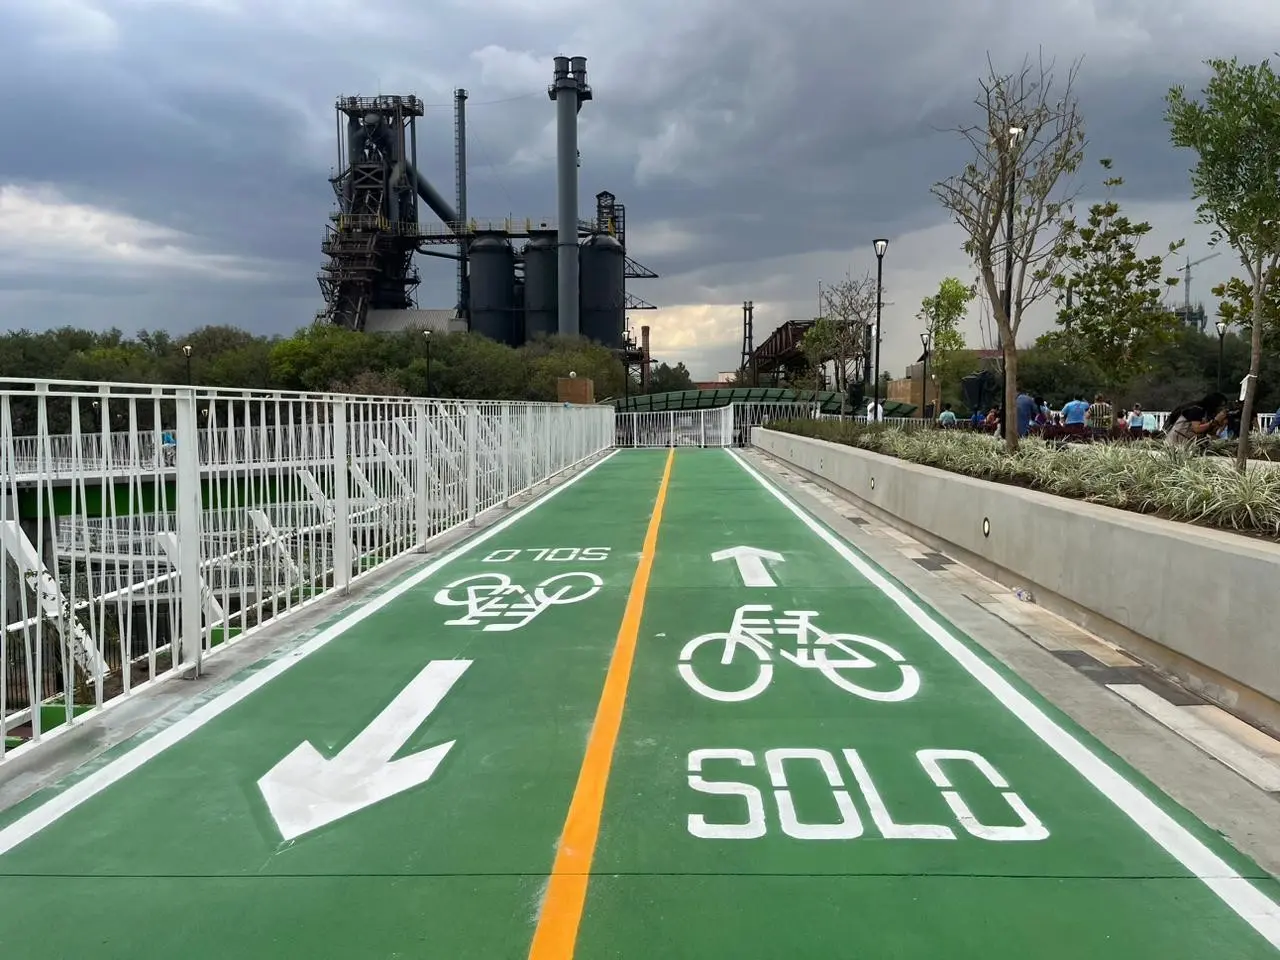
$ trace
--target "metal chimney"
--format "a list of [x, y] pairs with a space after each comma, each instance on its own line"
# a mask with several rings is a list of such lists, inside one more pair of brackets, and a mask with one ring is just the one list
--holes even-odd
[[650, 328], [647, 324], [641, 327], [641, 351], [642, 355], [641, 376], [641, 383], [643, 390], [648, 391], [650, 383]]
[[583, 103], [593, 98], [586, 76], [586, 58], [558, 56], [554, 58], [553, 82], [548, 91], [550, 99], [557, 102], [558, 273], [558, 332], [562, 335], [577, 336], [580, 332], [579, 309], [578, 212], [578, 146], [577, 115]]

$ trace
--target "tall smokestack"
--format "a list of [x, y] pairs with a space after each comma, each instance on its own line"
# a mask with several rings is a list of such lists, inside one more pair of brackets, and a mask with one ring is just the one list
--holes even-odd
[[646, 391], [649, 389], [650, 379], [650, 330], [649, 326], [645, 325], [641, 327], [641, 351], [642, 355], [641, 378], [642, 389]]
[[578, 214], [578, 143], [577, 116], [582, 104], [593, 97], [587, 82], [586, 58], [558, 56], [554, 58], [553, 82], [548, 91], [549, 98], [557, 102], [558, 263], [558, 333], [577, 337], [580, 331], [579, 314], [579, 266], [577, 236]]

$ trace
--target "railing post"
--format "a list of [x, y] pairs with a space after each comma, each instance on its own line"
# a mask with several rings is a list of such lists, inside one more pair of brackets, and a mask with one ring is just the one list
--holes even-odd
[[552, 408], [542, 408], [542, 444], [544, 456], [545, 480], [546, 484], [550, 486], [553, 471], [552, 434]]
[[707, 411], [705, 410], [700, 411], [700, 417], [699, 421], [700, 425], [700, 448], [706, 448], [706, 429]]
[[475, 403], [468, 403], [465, 408], [464, 434], [465, 440], [465, 469], [466, 511], [468, 520], [471, 524], [475, 524], [477, 513], [478, 449], [478, 412]]
[[332, 552], [333, 558], [335, 588], [345, 593], [350, 585], [351, 569], [355, 558], [351, 556], [351, 534], [349, 492], [350, 464], [345, 398], [336, 398], [331, 402], [333, 445], [333, 498], [334, 519]]
[[501, 408], [500, 429], [499, 433], [500, 437], [501, 451], [500, 459], [502, 474], [502, 481], [501, 494], [504, 505], [509, 505], [512, 490], [510, 453], [511, 439], [511, 428], [510, 407], [509, 403], [503, 403]]
[[179, 389], [175, 395], [176, 418], [175, 482], [176, 532], [178, 548], [179, 628], [172, 659], [174, 668], [190, 670], [193, 677], [200, 674], [203, 653], [202, 630], [203, 596], [200, 569], [202, 493], [201, 487], [200, 456], [196, 395], [192, 388]]
[[417, 462], [415, 500], [416, 532], [415, 540], [418, 546], [424, 545], [430, 536], [430, 479], [433, 469], [430, 457], [427, 423], [429, 409], [425, 401], [414, 401], [413, 407], [415, 419], [414, 433]]

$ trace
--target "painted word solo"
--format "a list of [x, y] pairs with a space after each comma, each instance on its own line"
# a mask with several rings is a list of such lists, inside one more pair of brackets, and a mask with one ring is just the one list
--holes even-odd
[[[778, 748], [763, 752], [763, 766], [768, 772], [777, 827], [787, 836], [798, 840], [851, 840], [864, 835], [864, 823], [835, 756], [826, 750], [811, 748]], [[962, 831], [980, 839], [997, 842], [1046, 840], [1050, 833], [989, 760], [967, 750], [926, 749], [915, 752], [917, 762], [940, 793]], [[702, 813], [691, 813], [687, 819], [688, 833], [703, 839], [734, 840], [758, 839], [767, 836], [770, 821], [763, 791], [749, 783], [721, 779], [709, 780], [702, 775], [706, 761], [731, 761], [743, 767], [757, 767], [756, 755], [745, 749], [711, 748], [695, 750], [687, 758], [688, 785], [695, 791], [712, 796], [739, 797], [745, 805], [745, 822], [712, 822]], [[840, 752], [875, 829], [884, 839], [956, 840], [957, 832], [946, 824], [896, 823], [856, 749], [845, 749]], [[832, 794], [839, 820], [833, 823], [800, 822], [787, 778], [787, 766], [804, 762], [817, 764]], [[1017, 825], [995, 825], [981, 822], [953, 784], [944, 764], [955, 771], [957, 763], [973, 766], [1008, 805]]]

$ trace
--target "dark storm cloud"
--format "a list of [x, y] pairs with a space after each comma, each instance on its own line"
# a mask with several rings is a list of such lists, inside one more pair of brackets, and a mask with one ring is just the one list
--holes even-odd
[[[652, 300], [679, 304], [757, 283], [806, 302], [815, 277], [798, 272], [799, 255], [864, 250], [875, 235], [900, 236], [947, 220], [929, 193], [929, 184], [959, 169], [965, 157], [947, 128], [976, 119], [972, 103], [988, 48], [1010, 52], [1005, 69], [1045, 42], [1061, 68], [1084, 53], [1080, 89], [1093, 157], [1112, 155], [1135, 201], [1185, 197], [1189, 158], [1170, 149], [1160, 112], [1170, 83], [1200, 84], [1199, 59], [1212, 55], [1266, 56], [1263, 25], [1280, 25], [1277, 7], [1244, 0], [1226, 13], [1209, 0], [1014, 3], [1010, 0], [892, 4], [830, 0], [650, 0], [622, 5], [583, 0], [395, 2], [203, 0], [12, 0], [0, 6], [0, 122], [0, 183], [52, 183], [69, 198], [183, 232], [188, 248], [271, 265], [268, 281], [130, 275], [103, 292], [102, 324], [185, 327], [212, 315], [282, 332], [307, 322], [318, 305], [319, 244], [332, 202], [333, 98], [346, 93], [414, 92], [431, 105], [419, 131], [421, 166], [445, 196], [453, 195], [451, 89], [469, 88], [471, 213], [480, 218], [554, 214], [553, 107], [545, 95], [552, 54], [586, 54], [597, 99], [582, 110], [583, 207], [603, 188], [627, 202], [634, 256], [665, 276], [634, 291]], [[78, 279], [35, 271], [19, 303], [0, 277], [0, 304], [41, 326], [66, 312], [52, 292], [44, 305], [31, 289], [88, 290], [101, 281], [89, 270]], [[450, 266], [426, 261], [421, 300], [432, 305], [452, 302]]]

